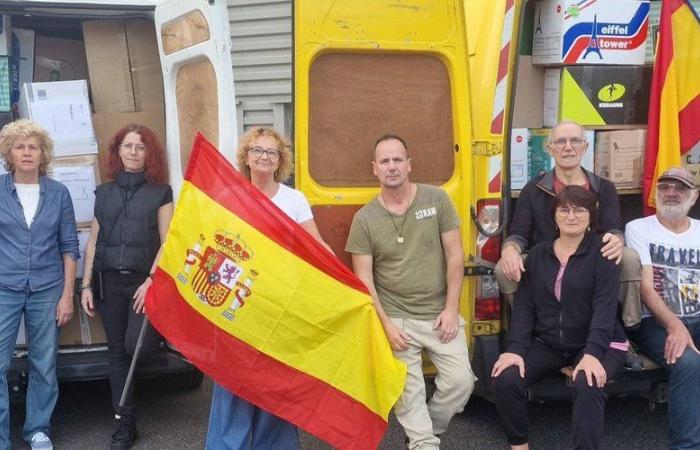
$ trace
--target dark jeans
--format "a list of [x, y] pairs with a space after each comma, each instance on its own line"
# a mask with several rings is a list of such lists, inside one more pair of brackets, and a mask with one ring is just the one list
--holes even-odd
[[[653, 318], [647, 318], [642, 320], [640, 328], [628, 334], [644, 354], [669, 372], [669, 388], [668, 392], [669, 408], [669, 428], [670, 448], [674, 450], [700, 448], [700, 414], [698, 410], [700, 406], [700, 355], [688, 347], [681, 357], [672, 365], [667, 364], [664, 358], [664, 351], [667, 334], [665, 329]], [[700, 318], [682, 319], [693, 338], [696, 346], [700, 346]]]
[[[109, 352], [110, 368], [110, 382], [113, 406], [116, 412], [121, 397], [133, 354], [145, 314], [136, 314], [133, 309], [133, 296], [136, 290], [146, 280], [146, 275], [136, 273], [104, 272], [102, 278], [102, 288], [103, 298], [95, 304], [100, 315], [105, 330]], [[158, 347], [161, 337], [149, 323], [143, 342], [139, 360], [146, 357]], [[134, 420], [135, 408], [132, 384], [121, 413], [126, 420]]]
[[[568, 354], [548, 347], [539, 340], [533, 338], [529, 351], [525, 358], [525, 377], [521, 378], [517, 367], [513, 366], [506, 369], [498, 377], [493, 379], [493, 387], [497, 409], [509, 443], [513, 445], [521, 445], [527, 443], [529, 426], [527, 404], [527, 388], [547, 376], [554, 374], [567, 365], [576, 365], [583, 355], [581, 352]], [[585, 374], [580, 371], [574, 382], [573, 414], [572, 416], [574, 449], [600, 449], [603, 432], [604, 414], [606, 395], [602, 388], [588, 386]], [[624, 363], [625, 352], [609, 349], [605, 354], [601, 363], [607, 374], [607, 379], [611, 379]]]

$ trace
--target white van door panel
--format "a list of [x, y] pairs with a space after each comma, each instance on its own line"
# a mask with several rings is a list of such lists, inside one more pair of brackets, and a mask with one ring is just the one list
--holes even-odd
[[157, 5], [155, 11], [155, 23], [164, 81], [167, 152], [171, 184], [175, 195], [179, 194], [194, 137], [198, 131], [203, 133], [229, 161], [234, 162], [237, 137], [235, 101], [227, 4], [225, 0], [166, 0]]

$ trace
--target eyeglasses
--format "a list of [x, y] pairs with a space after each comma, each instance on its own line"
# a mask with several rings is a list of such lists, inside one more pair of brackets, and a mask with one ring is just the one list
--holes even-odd
[[124, 143], [120, 144], [120, 146], [123, 150], [128, 151], [129, 151], [135, 150], [140, 153], [145, 151], [146, 147], [142, 144]]
[[249, 153], [256, 159], [261, 158], [263, 154], [267, 156], [268, 159], [272, 160], [276, 160], [279, 158], [280, 154], [278, 150], [270, 148], [268, 149], [264, 149], [260, 147], [254, 147], [249, 150]]
[[581, 147], [586, 141], [579, 137], [568, 138], [558, 138], [551, 142], [552, 145], [558, 149], [562, 149], [566, 147], [568, 141], [572, 148], [577, 149]]
[[679, 183], [662, 183], [664, 182], [656, 184], [659, 191], [666, 191], [673, 190], [680, 193], [684, 193], [690, 190], [691, 188], [685, 184]]
[[568, 207], [560, 207], [556, 209], [556, 214], [562, 217], [568, 217], [570, 213], [573, 213], [574, 217], [579, 218], [583, 217], [587, 213], [589, 213], [589, 210], [583, 207], [574, 207], [576, 208]]

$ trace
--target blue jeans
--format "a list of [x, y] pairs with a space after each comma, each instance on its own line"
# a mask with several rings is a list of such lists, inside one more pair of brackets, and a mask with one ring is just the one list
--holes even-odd
[[9, 428], [9, 398], [6, 374], [10, 365], [22, 315], [24, 313], [28, 347], [29, 377], [26, 401], [26, 417], [22, 435], [27, 441], [36, 432], [48, 433], [50, 420], [58, 397], [58, 384], [56, 374], [56, 358], [58, 347], [58, 337], [59, 329], [56, 325], [56, 307], [63, 290], [63, 282], [57, 286], [40, 291], [32, 292], [27, 288], [23, 291], [12, 291], [0, 288], [0, 449], [10, 449]]
[[213, 393], [208, 432], [206, 440], [206, 450], [299, 450], [298, 430], [294, 425], [267, 412], [238, 397], [217, 383], [215, 383]]
[[[633, 341], [637, 343], [641, 351], [658, 364], [666, 369], [669, 374], [669, 389], [668, 393], [669, 407], [669, 427], [670, 449], [675, 450], [700, 448], [700, 415], [697, 410], [700, 403], [700, 356], [694, 350], [687, 348], [681, 357], [672, 365], [667, 364], [664, 358], [664, 349], [667, 336], [666, 330], [653, 318], [647, 318], [642, 320], [640, 328], [629, 334]], [[700, 346], [700, 318], [682, 319], [693, 338], [696, 346]]]

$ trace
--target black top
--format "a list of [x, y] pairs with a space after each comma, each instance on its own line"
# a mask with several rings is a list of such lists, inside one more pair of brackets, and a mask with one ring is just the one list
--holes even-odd
[[600, 359], [609, 347], [611, 342], [625, 342], [626, 338], [618, 316], [618, 288], [619, 268], [614, 262], [603, 257], [600, 252], [602, 241], [598, 235], [587, 233], [574, 254], [570, 256], [562, 280], [560, 302], [555, 298], [554, 287], [560, 264], [554, 252], [553, 242], [541, 243], [532, 248], [525, 262], [525, 270], [515, 297], [507, 351], [518, 354], [523, 357], [527, 354], [532, 338], [538, 338], [548, 347], [568, 352], [584, 352]]
[[[521, 191], [509, 228], [509, 236], [503, 243], [513, 242], [520, 247], [521, 252], [525, 252], [529, 247], [540, 243], [554, 240], [557, 236], [552, 210], [555, 195], [554, 184], [554, 169], [529, 181]], [[618, 196], [614, 183], [583, 169], [588, 179], [591, 192], [597, 196], [598, 202], [598, 223], [600, 231], [604, 233], [608, 232], [616, 234], [624, 241], [622, 230]]]
[[127, 270], [147, 274], [150, 269], [161, 243], [158, 228], [157, 212], [160, 207], [173, 201], [172, 188], [168, 185], [158, 185], [146, 182], [143, 172], [139, 173], [120, 172], [116, 181], [100, 185], [96, 190], [95, 210], [94, 214], [100, 227], [97, 241], [94, 270], [99, 271]]

